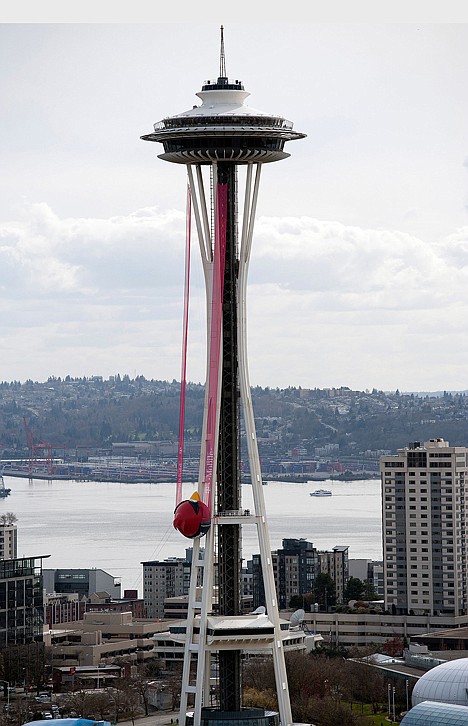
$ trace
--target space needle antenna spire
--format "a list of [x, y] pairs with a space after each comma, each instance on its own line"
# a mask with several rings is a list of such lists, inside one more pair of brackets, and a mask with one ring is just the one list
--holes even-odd
[[224, 36], [224, 27], [222, 24], [220, 27], [220, 78], [227, 78], [225, 59]]

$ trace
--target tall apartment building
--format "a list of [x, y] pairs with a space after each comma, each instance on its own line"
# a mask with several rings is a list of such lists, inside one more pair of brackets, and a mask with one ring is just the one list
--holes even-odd
[[[185, 559], [172, 557], [162, 561], [150, 561], [142, 562], [143, 568], [143, 594], [147, 618], [164, 618], [164, 601], [168, 598], [187, 596], [189, 592], [193, 548], [187, 548]], [[203, 586], [201, 573], [198, 579], [198, 586]], [[201, 547], [199, 554], [200, 559], [204, 557], [204, 551]], [[215, 583], [217, 575], [217, 567], [215, 562]]]
[[348, 550], [349, 546], [335, 546], [332, 551], [318, 552], [319, 572], [328, 574], [335, 583], [336, 603], [343, 603], [346, 585], [349, 579]]
[[7, 514], [0, 518], [0, 560], [10, 560], [17, 557], [17, 526], [9, 518]]
[[[279, 609], [287, 609], [292, 597], [311, 592], [318, 569], [317, 551], [313, 544], [303, 539], [283, 539], [283, 548], [271, 552]], [[252, 556], [252, 591], [254, 608], [265, 604], [265, 598], [260, 558], [259, 553]]]
[[164, 618], [164, 602], [166, 598], [187, 595], [189, 590], [190, 578], [190, 564], [185, 558], [172, 558], [162, 561], [148, 561], [142, 562], [143, 568], [143, 595], [147, 618]]
[[0, 649], [10, 645], [24, 644], [42, 641], [43, 611], [42, 566], [43, 556], [37, 557], [9, 558], [0, 561]]
[[399, 450], [396, 455], [383, 457], [381, 461], [384, 573], [384, 588], [385, 608], [396, 614], [463, 616], [467, 614], [467, 548], [466, 544], [468, 505], [468, 447], [452, 447], [442, 439], [432, 439], [422, 444], [415, 442]]
[[0, 649], [13, 645], [20, 645], [42, 642], [43, 610], [42, 560], [50, 555], [17, 558], [17, 535], [16, 516], [12, 513], [0, 515]]
[[[313, 591], [316, 576], [322, 572], [328, 574], [335, 582], [337, 602], [343, 602], [344, 590], [349, 579], [348, 562], [348, 546], [335, 546], [332, 551], [318, 551], [311, 542], [301, 539], [286, 538], [282, 540], [283, 547], [271, 553], [278, 602], [280, 609], [287, 609], [292, 597], [304, 595]], [[265, 604], [265, 600], [259, 553], [252, 556], [252, 591], [254, 608]]]

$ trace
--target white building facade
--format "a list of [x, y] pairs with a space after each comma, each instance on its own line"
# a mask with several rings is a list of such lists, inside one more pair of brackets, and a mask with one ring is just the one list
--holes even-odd
[[450, 447], [447, 441], [437, 438], [421, 443], [415, 442], [399, 450], [396, 455], [381, 458], [384, 573], [384, 596], [386, 609], [395, 614], [462, 616], [467, 615], [467, 576], [466, 521], [468, 513], [468, 447]]
[[4, 521], [0, 523], [0, 560], [9, 560], [17, 558], [17, 527], [14, 523], [10, 522], [6, 516]]

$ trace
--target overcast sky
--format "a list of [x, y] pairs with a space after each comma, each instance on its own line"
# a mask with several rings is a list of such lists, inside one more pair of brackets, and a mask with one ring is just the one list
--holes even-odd
[[[468, 334], [468, 25], [464, 23], [225, 22], [227, 74], [243, 81], [252, 107], [287, 117], [308, 138], [286, 144], [292, 158], [264, 166], [250, 271], [248, 304], [250, 377], [252, 385], [317, 387], [346, 386], [357, 389], [454, 390], [467, 389]], [[181, 23], [3, 23], [0, 27], [1, 168], [0, 191], [0, 380], [46, 380], [48, 376], [134, 374], [159, 379], [179, 379], [183, 308], [185, 168], [159, 160], [160, 146], [139, 140], [159, 119], [191, 108], [203, 81], [219, 74], [219, 22]], [[193, 381], [204, 381], [204, 312], [202, 274], [194, 261], [188, 375]]]

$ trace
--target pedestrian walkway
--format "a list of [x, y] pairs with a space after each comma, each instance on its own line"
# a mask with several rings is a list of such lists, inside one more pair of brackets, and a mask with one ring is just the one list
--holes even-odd
[[[148, 716], [139, 717], [135, 718], [134, 723], [135, 726], [170, 726], [171, 723], [174, 724], [178, 721], [179, 711], [158, 711]], [[119, 719], [117, 726], [134, 726], [131, 720], [120, 721]]]

